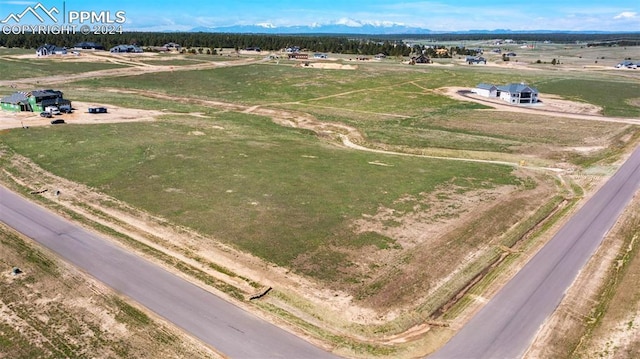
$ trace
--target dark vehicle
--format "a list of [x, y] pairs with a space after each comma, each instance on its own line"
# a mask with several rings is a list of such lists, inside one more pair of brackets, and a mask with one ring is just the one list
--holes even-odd
[[56, 119], [54, 120], [53, 120], [49, 123], [54, 124], [63, 124], [66, 122], [62, 119]]
[[46, 118], [52, 118], [53, 115], [49, 112], [41, 112], [40, 115], [41, 117]]
[[88, 111], [90, 113], [95, 113], [93, 114], [100, 113], [107, 113], [107, 108], [103, 107], [91, 107], [93, 108], [89, 108]]

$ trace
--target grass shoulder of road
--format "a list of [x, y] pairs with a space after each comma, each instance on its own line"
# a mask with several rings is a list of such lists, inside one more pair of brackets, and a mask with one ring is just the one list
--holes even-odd
[[[100, 357], [120, 358], [143, 357], [179, 357], [218, 358], [219, 356], [174, 328], [168, 327], [97, 283], [86, 278], [75, 269], [55, 259], [53, 255], [38, 247], [29, 240], [0, 225], [0, 310], [3, 314], [0, 318], [0, 355], [10, 358], [61, 357], [69, 358]], [[18, 267], [21, 272], [16, 275], [11, 274], [14, 267]]]

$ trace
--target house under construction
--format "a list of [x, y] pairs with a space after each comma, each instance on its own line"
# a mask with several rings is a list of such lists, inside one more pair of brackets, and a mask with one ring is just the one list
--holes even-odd
[[52, 106], [59, 108], [64, 107], [71, 108], [71, 101], [64, 99], [62, 92], [49, 89], [47, 90], [36, 90], [28, 92], [17, 92], [4, 98], [0, 99], [0, 107], [2, 110], [16, 112], [25, 111], [40, 112], [45, 111], [46, 108]]

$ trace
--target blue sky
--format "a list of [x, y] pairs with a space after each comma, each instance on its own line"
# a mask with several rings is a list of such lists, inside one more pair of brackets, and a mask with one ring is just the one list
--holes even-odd
[[[517, 1], [450, 0], [430, 1], [394, 0], [331, 1], [323, 0], [283, 0], [259, 1], [197, 0], [181, 1], [143, 0], [134, 2], [117, 0], [109, 1], [100, 0], [92, 1], [66, 0], [66, 10], [111, 11], [126, 11], [126, 30], [146, 30], [153, 31], [176, 30], [184, 31], [197, 27], [218, 27], [236, 25], [286, 26], [341, 23], [356, 26], [360, 24], [399, 24], [439, 31], [484, 30], [504, 29], [517, 30], [558, 30], [581, 31], [591, 30], [610, 31], [640, 31], [640, 0], [589, 0], [573, 1], [551, 0]], [[9, 14], [22, 12], [26, 7], [35, 5], [38, 1], [20, 0], [0, 0], [0, 21]], [[41, 0], [42, 4], [48, 8], [55, 6], [61, 10], [63, 0]]]

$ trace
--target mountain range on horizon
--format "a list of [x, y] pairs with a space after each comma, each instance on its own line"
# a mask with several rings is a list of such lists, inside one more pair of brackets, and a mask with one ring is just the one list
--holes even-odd
[[[302, 25], [290, 26], [278, 26], [270, 24], [237, 25], [214, 27], [209, 27], [201, 26], [190, 29], [189, 32], [235, 33], [256, 34], [324, 34], [369, 35], [418, 35], [441, 34], [499, 34], [540, 33], [582, 33], [586, 34], [609, 33], [621, 33], [612, 31], [600, 31], [596, 30], [590, 31], [550, 30], [516, 30], [504, 29], [482, 30], [440, 31], [434, 31], [426, 28], [407, 26], [395, 23], [365, 23], [354, 20], [325, 24]], [[637, 33], [633, 31], [630, 33]]]

